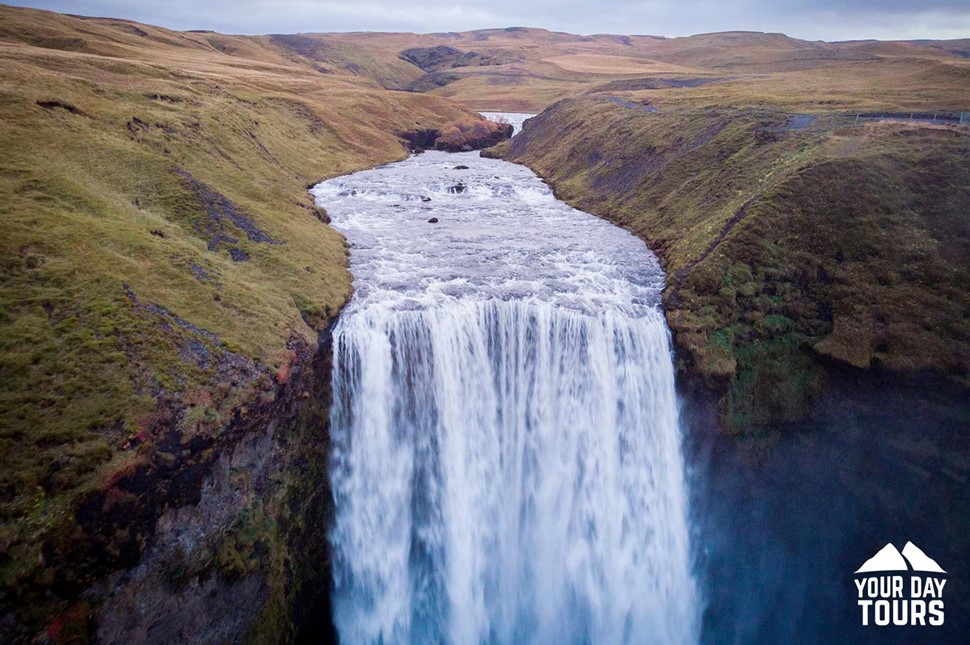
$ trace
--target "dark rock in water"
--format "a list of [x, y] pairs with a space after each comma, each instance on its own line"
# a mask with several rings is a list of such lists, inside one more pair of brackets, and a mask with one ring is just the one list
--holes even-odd
[[432, 201], [430, 197], [426, 196], [422, 196], [421, 199], [422, 202], [428, 202]]
[[452, 194], [459, 194], [464, 192], [467, 190], [467, 186], [460, 182], [455, 185], [448, 188], [448, 192]]
[[462, 165], [458, 165], [453, 168], [455, 170], [465, 170], [469, 169], [468, 166]]
[[428, 223], [434, 224], [439, 223], [439, 219], [435, 217], [433, 217], [428, 220]]

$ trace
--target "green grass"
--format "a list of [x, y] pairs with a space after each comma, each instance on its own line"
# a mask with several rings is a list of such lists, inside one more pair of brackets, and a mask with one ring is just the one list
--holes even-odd
[[654, 114], [594, 98], [560, 103], [536, 119], [508, 148], [507, 158], [527, 164], [549, 180], [563, 199], [631, 229], [660, 253], [669, 272], [664, 306], [686, 369], [722, 390], [725, 428], [742, 433], [805, 418], [828, 360], [856, 368], [880, 368], [903, 374], [934, 372], [967, 384], [970, 373], [970, 297], [964, 288], [970, 278], [970, 132], [965, 128], [894, 124], [861, 124], [827, 115], [803, 130], [785, 130], [785, 113], [727, 107]]
[[[42, 582], [60, 564], [45, 562], [44, 548], [76, 532], [75, 505], [89, 491], [103, 489], [133, 465], [172, 457], [157, 453], [152, 434], [161, 409], [175, 409], [175, 422], [186, 439], [199, 435], [218, 437], [233, 416], [287, 380], [293, 337], [316, 346], [317, 334], [351, 295], [345, 240], [325, 224], [305, 189], [323, 178], [403, 158], [407, 153], [396, 133], [476, 118], [468, 111], [440, 98], [386, 91], [364, 73], [335, 70], [323, 75], [300, 57], [291, 61], [266, 39], [194, 34], [184, 36], [145, 26], [146, 37], [122, 29], [127, 23], [85, 20], [3, 7], [0, 11], [0, 118], [0, 225], [0, 465], [0, 603], [6, 608], [18, 588]], [[223, 552], [228, 568], [248, 561]], [[340, 44], [339, 53], [345, 60], [355, 48]]]

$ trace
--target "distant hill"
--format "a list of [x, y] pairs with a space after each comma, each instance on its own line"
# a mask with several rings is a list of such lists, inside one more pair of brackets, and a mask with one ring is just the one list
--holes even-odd
[[713, 92], [661, 91], [649, 95], [660, 102], [671, 101], [678, 105], [788, 103], [807, 109], [920, 109], [926, 107], [968, 109], [967, 90], [970, 85], [970, 40], [831, 43], [799, 40], [782, 34], [755, 32], [728, 32], [679, 37], [600, 35], [584, 36], [527, 28], [509, 28], [438, 34], [377, 33], [328, 34], [324, 37], [398, 55], [411, 50], [449, 48], [455, 61], [464, 56], [474, 63], [440, 64], [422, 70], [427, 74], [411, 81], [410, 88], [452, 98], [477, 109], [513, 109], [538, 111], [560, 99], [576, 95], [613, 80], [730, 77], [731, 85]]
[[[0, 378], [0, 641], [67, 641], [96, 627], [104, 641], [133, 640], [148, 620], [169, 630], [158, 640], [203, 640], [199, 625], [216, 625], [229, 640], [246, 632], [257, 642], [285, 641], [323, 614], [329, 581], [326, 527], [332, 496], [328, 488], [329, 325], [352, 292], [345, 241], [305, 191], [321, 179], [404, 158], [410, 143], [456, 123], [481, 122], [471, 110], [547, 111], [504, 150], [553, 181], [565, 199], [632, 228], [663, 253], [671, 271], [666, 310], [686, 362], [722, 387], [724, 415], [735, 432], [801, 415], [822, 365], [937, 372], [966, 383], [967, 179], [966, 128], [853, 120], [858, 112], [970, 111], [970, 41], [808, 43], [779, 34], [740, 32], [673, 38], [639, 35], [577, 35], [520, 27], [440, 34], [372, 33], [235, 36], [206, 31], [180, 32], [119, 19], [82, 17], [0, 6]], [[125, 621], [98, 619], [111, 610]]]

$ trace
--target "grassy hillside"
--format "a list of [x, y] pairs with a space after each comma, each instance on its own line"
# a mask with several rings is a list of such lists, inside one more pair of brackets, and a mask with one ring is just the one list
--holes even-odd
[[[0, 373], [3, 384], [0, 406], [0, 603], [4, 612], [23, 590], [63, 574], [45, 553], [77, 531], [76, 505], [90, 493], [107, 490], [134, 469], [180, 453], [161, 453], [154, 435], [161, 419], [178, 427], [183, 443], [200, 436], [215, 442], [228, 423], [287, 383], [299, 347], [316, 347], [317, 334], [351, 294], [344, 242], [305, 192], [308, 185], [323, 178], [407, 156], [397, 133], [478, 118], [458, 106], [436, 97], [384, 91], [380, 86], [404, 64], [371, 56], [366, 49], [340, 43], [322, 54], [286, 39], [177, 32], [115, 20], [77, 18], [0, 6], [0, 219]], [[43, 618], [48, 606], [21, 598], [20, 608]]]
[[804, 418], [826, 366], [835, 364], [907, 375], [931, 372], [970, 384], [970, 297], [965, 288], [970, 276], [970, 128], [884, 122], [864, 123], [829, 115], [808, 121], [778, 111], [720, 108], [655, 113], [600, 98], [562, 102], [533, 119], [507, 149], [507, 158], [527, 164], [552, 183], [560, 196], [577, 206], [615, 221], [644, 238], [665, 259], [669, 278], [663, 300], [686, 369], [722, 389], [724, 421], [732, 431], [744, 432]]
[[[289, 594], [280, 572], [325, 567], [325, 542], [301, 530], [311, 515], [317, 537], [326, 529], [325, 440], [318, 435], [327, 400], [299, 405], [327, 390], [318, 335], [352, 292], [344, 243], [305, 191], [320, 179], [405, 157], [406, 139], [461, 148], [478, 121], [466, 108], [535, 110], [576, 94], [535, 120], [507, 151], [552, 180], [564, 198], [629, 227], [662, 251], [671, 275], [665, 303], [687, 366], [724, 389], [724, 413], [730, 427], [740, 432], [802, 415], [826, 364], [913, 373], [929, 370], [966, 383], [968, 366], [967, 225], [970, 188], [967, 129], [853, 122], [838, 114], [864, 110], [968, 110], [967, 42], [813, 44], [773, 34], [717, 34], [671, 39], [642, 36], [580, 36], [517, 28], [446, 34], [315, 34], [242, 37], [206, 32], [177, 32], [121, 20], [82, 18], [0, 6], [0, 380], [0, 636], [64, 635], [65, 623], [96, 610], [71, 605], [109, 572], [140, 561], [166, 508], [197, 507], [186, 521], [220, 534], [190, 563], [171, 534], [116, 598], [116, 617], [165, 583], [162, 602], [193, 604], [189, 579], [208, 580], [214, 568], [238, 584], [258, 566], [275, 567], [271, 601], [239, 604], [243, 613], [271, 608], [265, 639], [275, 640]], [[279, 453], [249, 441], [236, 470], [227, 467], [209, 517], [201, 517], [200, 486], [218, 458], [235, 461], [236, 433], [274, 427], [284, 415], [304, 423]], [[307, 539], [323, 551], [299, 550], [312, 563], [288, 559], [283, 541]]]
[[970, 59], [966, 59], [967, 41], [869, 42], [837, 43], [811, 42], [771, 33], [735, 32], [668, 38], [646, 36], [574, 35], [535, 29], [510, 28], [439, 34], [331, 34], [324, 37], [420, 62], [415, 51], [428, 55], [446, 48], [451, 56], [438, 62], [405, 87], [448, 97], [478, 109], [500, 109], [538, 112], [558, 100], [589, 92], [636, 100], [647, 99], [664, 109], [732, 104], [809, 111], [854, 110], [970, 109], [964, 100], [970, 79]]

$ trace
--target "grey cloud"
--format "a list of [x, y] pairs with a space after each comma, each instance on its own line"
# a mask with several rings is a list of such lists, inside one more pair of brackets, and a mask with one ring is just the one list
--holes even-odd
[[335, 0], [175, 0], [160, 2], [119, 0], [20, 0], [12, 3], [70, 13], [127, 18], [177, 29], [209, 29], [232, 33], [279, 33], [364, 30], [434, 32], [510, 26], [531, 26], [578, 33], [637, 33], [675, 36], [716, 31], [745, 30], [782, 32], [799, 38], [833, 40], [860, 38], [951, 38], [970, 37], [970, 5], [964, 0], [794, 0], [788, 3], [765, 0], [577, 0], [570, 2], [550, 0], [366, 0], [351, 2]]

